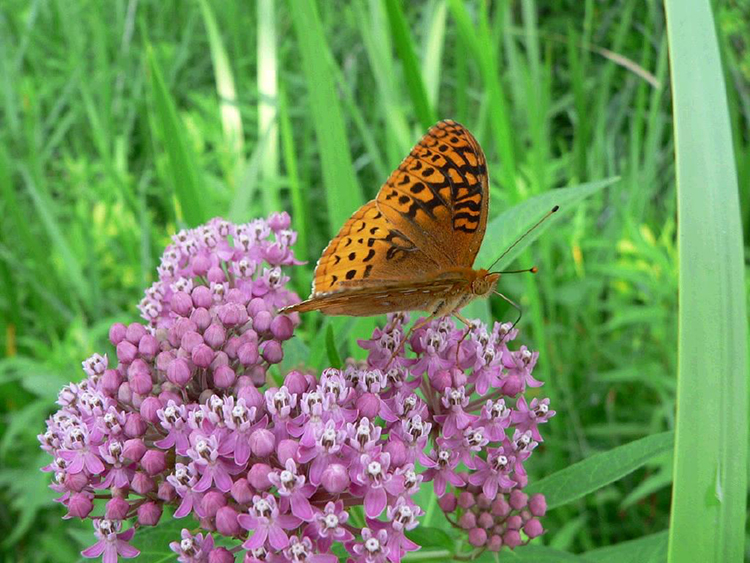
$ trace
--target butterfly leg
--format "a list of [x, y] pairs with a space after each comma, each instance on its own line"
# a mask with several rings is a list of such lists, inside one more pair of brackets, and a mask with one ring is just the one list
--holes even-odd
[[404, 338], [400, 342], [397, 348], [393, 352], [389, 361], [387, 365], [385, 366], [384, 371], [387, 371], [391, 364], [395, 358], [401, 351], [414, 332], [415, 331], [430, 323], [436, 316], [434, 313], [416, 323], [411, 327]]
[[463, 341], [467, 338], [470, 333], [472, 329], [472, 323], [455, 310], [453, 315], [466, 326], [466, 330], [461, 338], [457, 344], [456, 349], [456, 364], [458, 364], [460, 347]]

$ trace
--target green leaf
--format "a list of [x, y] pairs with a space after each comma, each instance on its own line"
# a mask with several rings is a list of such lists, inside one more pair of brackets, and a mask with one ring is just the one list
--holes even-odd
[[611, 178], [603, 180], [549, 191], [529, 199], [507, 210], [488, 222], [483, 245], [475, 261], [475, 267], [488, 267], [528, 229], [538, 221], [556, 205], [560, 206], [560, 210], [530, 233], [499, 261], [493, 266], [493, 270], [501, 270], [513, 261], [526, 248], [553, 225], [572, 212], [579, 202], [616, 182], [619, 178]]
[[725, 85], [710, 0], [665, 0], [672, 79], [677, 191], [679, 290], [678, 386], [676, 410], [674, 480], [671, 511], [669, 562], [698, 561], [704, 563], [740, 561], [744, 554], [747, 489], [748, 427], [746, 286], [744, 281], [743, 244], [737, 177]]
[[666, 560], [668, 539], [668, 530], [633, 540], [593, 550], [582, 554], [582, 558], [593, 563], [660, 563]]
[[455, 551], [455, 541], [442, 529], [431, 527], [419, 526], [406, 534], [408, 538], [424, 548], [440, 548], [446, 550], [452, 555]]
[[476, 560], [482, 563], [559, 563], [583, 563], [579, 556], [563, 551], [543, 546], [531, 545], [519, 547], [510, 552], [506, 550], [496, 554], [490, 552], [486, 552]]
[[151, 91], [158, 135], [166, 150], [170, 176], [178, 203], [177, 218], [187, 223], [188, 226], [194, 227], [207, 220], [208, 214], [202, 204], [206, 198], [201, 196], [205, 187], [191, 146], [171, 95], [164, 80], [163, 75], [152, 46], [147, 44], [147, 61], [150, 73]]
[[328, 46], [315, 0], [301, 0], [297, 2], [289, 2], [289, 12], [298, 39], [300, 55], [308, 89], [310, 112], [314, 125], [324, 181], [329, 221], [329, 234], [334, 235], [356, 209], [365, 202], [354, 171], [342, 113], [336, 92], [334, 78], [329, 66]]
[[329, 361], [331, 366], [338, 369], [342, 366], [342, 361], [341, 359], [335, 343], [333, 326], [329, 324], [326, 331], [326, 349]]
[[165, 515], [158, 526], [142, 528], [136, 531], [131, 544], [142, 552], [137, 559], [139, 563], [164, 563], [175, 560], [175, 555], [168, 545], [172, 542], [179, 542], [181, 538], [181, 532], [183, 528], [194, 530], [197, 522], [192, 518], [174, 519]]
[[530, 494], [542, 493], [546, 497], [548, 508], [554, 508], [575, 500], [603, 487], [621, 478], [642, 466], [649, 460], [673, 447], [674, 436], [672, 432], [658, 433], [592, 456], [561, 470], [530, 485], [526, 491]]
[[390, 27], [397, 53], [403, 65], [403, 75], [416, 112], [422, 126], [426, 130], [438, 120], [430, 104], [420, 68], [417, 59], [410, 30], [399, 0], [386, 0], [385, 4]]

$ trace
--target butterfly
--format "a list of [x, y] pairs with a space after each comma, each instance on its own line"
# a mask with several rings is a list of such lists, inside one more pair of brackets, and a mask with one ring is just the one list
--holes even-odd
[[493, 292], [501, 274], [483, 269], [473, 269], [473, 263], [482, 243], [486, 228], [490, 195], [486, 159], [478, 142], [466, 128], [453, 120], [443, 120], [429, 129], [380, 189], [376, 197], [355, 212], [325, 249], [316, 266], [311, 296], [306, 300], [283, 309], [281, 313], [317, 311], [330, 315], [369, 316], [394, 312], [425, 311], [430, 314], [420, 325], [438, 317], [454, 315], [468, 325], [458, 311], [476, 297], [485, 297]]

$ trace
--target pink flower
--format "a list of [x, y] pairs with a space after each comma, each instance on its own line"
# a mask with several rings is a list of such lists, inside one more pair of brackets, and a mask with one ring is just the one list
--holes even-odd
[[128, 543], [133, 537], [135, 530], [131, 528], [124, 532], [120, 533], [121, 522], [104, 519], [94, 519], [93, 523], [95, 530], [95, 535], [99, 540], [95, 544], [80, 553], [86, 558], [93, 558], [102, 556], [103, 563], [117, 563], [119, 555], [126, 559], [137, 557], [141, 552]]

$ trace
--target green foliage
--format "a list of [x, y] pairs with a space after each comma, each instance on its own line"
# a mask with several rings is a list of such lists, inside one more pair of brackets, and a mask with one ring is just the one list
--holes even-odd
[[[476, 266], [487, 266], [555, 203], [562, 209], [498, 263], [498, 268], [539, 266], [537, 276], [503, 276], [500, 291], [523, 306], [522, 339], [541, 353], [537, 373], [557, 412], [528, 468], [531, 485], [551, 495], [544, 536], [511, 554], [482, 554], [478, 561], [665, 561], [672, 505], [672, 562], [691, 561], [705, 549], [720, 560], [738, 559], [744, 539], [746, 428], [744, 285], [740, 241], [749, 242], [750, 192], [736, 190], [750, 181], [749, 13], [742, 2], [717, 7], [718, 52], [706, 2], [670, 2], [670, 20], [690, 23], [671, 29], [674, 114], [672, 109], [665, 14], [658, 0], [519, 2], [454, 1], [272, 2], [151, 0], [110, 2], [7, 0], [0, 5], [0, 387], [0, 523], [12, 522], [0, 543], [0, 560], [73, 562], [92, 537], [89, 524], [61, 520], [36, 438], [62, 384], [80, 378], [80, 362], [94, 352], [114, 354], [106, 339], [109, 324], [137, 320], [136, 304], [153, 277], [157, 258], [175, 230], [219, 214], [243, 221], [280, 207], [292, 213], [300, 255], [309, 261], [291, 283], [305, 297], [317, 256], [356, 207], [370, 198], [433, 119], [455, 118], [475, 132], [489, 160], [492, 199], [487, 235]], [[281, 372], [301, 365], [317, 369], [363, 353], [354, 344], [382, 319], [327, 319], [311, 314], [287, 346]], [[443, 516], [428, 486], [418, 496], [426, 514], [414, 538], [426, 547], [408, 560], [441, 561], [472, 549]], [[191, 520], [137, 534], [145, 560], [173, 560], [168, 545]], [[473, 305], [466, 315], [512, 321], [516, 313], [500, 298]], [[681, 298], [678, 385], [678, 284]]]

